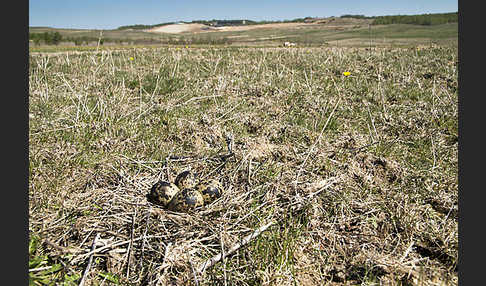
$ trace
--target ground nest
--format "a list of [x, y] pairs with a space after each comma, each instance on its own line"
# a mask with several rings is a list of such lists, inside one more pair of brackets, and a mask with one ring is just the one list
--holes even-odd
[[[187, 156], [174, 157], [168, 160], [169, 164], [158, 168], [151, 168], [153, 172], [141, 172], [131, 176], [122, 166], [107, 175], [93, 174], [85, 184], [80, 192], [72, 193], [66, 198], [65, 213], [77, 218], [72, 225], [53, 225], [43, 232], [45, 246], [56, 251], [58, 255], [71, 254], [69, 262], [73, 267], [85, 267], [92, 255], [99, 262], [94, 266], [130, 281], [157, 285], [193, 283], [198, 280], [198, 275], [207, 275], [200, 271], [208, 259], [238, 244], [246, 236], [250, 235], [262, 225], [278, 225], [279, 217], [302, 211], [317, 195], [337, 182], [337, 178], [322, 179], [313, 183], [289, 185], [284, 190], [276, 191], [279, 186], [270, 184], [250, 187], [248, 183], [247, 169], [243, 165], [252, 159], [257, 163], [272, 156], [271, 149], [265, 144], [258, 146], [250, 142], [252, 148], [244, 155], [226, 154], [202, 158]], [[210, 204], [199, 208], [189, 213], [172, 212], [148, 201], [146, 196], [153, 184], [160, 180], [173, 182], [178, 172], [184, 169], [189, 169], [201, 179], [212, 177], [221, 181], [225, 190], [222, 197]], [[239, 161], [234, 157], [242, 157]]]
[[[232, 48], [157, 49], [95, 52], [82, 54], [32, 55], [29, 59], [29, 275], [32, 284], [137, 285], [371, 285], [457, 284], [458, 233], [457, 228], [457, 48], [400, 49], [302, 48]], [[223, 196], [191, 213], [171, 211], [149, 202], [146, 197], [153, 185], [160, 180], [172, 182], [183, 170], [191, 170], [200, 179], [218, 179], [225, 189]]]

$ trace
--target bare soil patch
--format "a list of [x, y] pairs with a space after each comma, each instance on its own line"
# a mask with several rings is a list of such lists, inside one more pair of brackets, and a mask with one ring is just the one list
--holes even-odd
[[209, 30], [214, 28], [208, 26], [203, 24], [169, 24], [171, 25], [166, 25], [147, 30], [147, 32], [164, 33], [174, 33], [193, 32], [201, 32]]

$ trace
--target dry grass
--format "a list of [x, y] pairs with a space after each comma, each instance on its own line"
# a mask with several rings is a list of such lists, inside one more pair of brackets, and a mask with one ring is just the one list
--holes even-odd
[[[426, 47], [421, 49], [275, 48], [140, 49], [77, 54], [31, 55], [29, 75], [29, 189], [30, 277], [33, 284], [78, 284], [93, 256], [85, 285], [339, 285], [346, 284], [457, 285], [458, 228], [457, 220], [457, 47]], [[184, 169], [191, 169], [201, 178], [219, 178], [227, 189], [222, 198], [192, 214], [174, 213], [147, 202], [145, 195], [158, 179], [172, 180]], [[207, 259], [230, 248], [258, 228], [270, 222], [276, 223], [248, 244], [201, 274], [196, 271]], [[231, 137], [233, 156], [226, 158]], [[91, 248], [96, 235], [100, 236], [92, 252]], [[342, 76], [342, 71], [351, 71], [351, 77]]]

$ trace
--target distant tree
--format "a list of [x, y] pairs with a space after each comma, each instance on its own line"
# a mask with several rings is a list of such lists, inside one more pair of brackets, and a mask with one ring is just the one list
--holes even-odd
[[29, 33], [29, 40], [32, 40], [35, 45], [38, 46], [40, 45], [42, 38], [42, 34], [38, 33]]
[[363, 19], [369, 19], [373, 17], [368, 17], [364, 15], [358, 15], [346, 14], [339, 17], [342, 18], [348, 18]]
[[82, 36], [80, 40], [83, 42], [81, 43], [88, 45], [89, 43], [89, 38], [86, 36]]
[[51, 44], [52, 40], [52, 35], [50, 33], [46, 32], [45, 31], [42, 35], [42, 40], [43, 40], [45, 44]]
[[61, 41], [62, 39], [62, 35], [58, 32], [57, 31], [53, 33], [51, 37], [51, 40], [54, 45], [58, 45]]

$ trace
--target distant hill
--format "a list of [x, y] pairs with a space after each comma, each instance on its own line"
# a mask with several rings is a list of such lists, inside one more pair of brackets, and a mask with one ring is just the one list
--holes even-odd
[[[267, 20], [257, 21], [245, 19], [236, 19], [230, 20], [224, 19], [202, 20], [195, 20], [188, 22], [189, 21], [169, 22], [152, 25], [139, 25], [141, 24], [122, 26], [118, 27], [117, 30], [147, 30], [167, 25], [180, 24], [201, 24], [212, 27], [224, 27], [235, 26], [258, 25], [268, 24], [287, 23], [310, 23], [318, 21], [327, 18], [315, 17], [307, 17], [303, 18], [297, 18], [289, 20], [277, 20], [271, 21]], [[343, 15], [343, 17], [351, 18], [352, 17], [359, 19], [364, 19], [362, 18], [370, 19], [370, 17], [366, 17], [361, 15]]]
[[185, 21], [173, 22], [168, 22], [152, 25], [142, 25], [138, 24], [134, 25], [121, 26], [116, 29], [121, 30], [125, 30], [129, 29], [136, 30], [147, 30], [167, 25], [180, 24], [201, 24], [209, 26], [219, 27], [224, 26], [249, 25], [261, 23], [256, 21], [241, 19], [243, 20], [219, 20], [216, 19], [212, 20], [194, 20], [189, 22]]
[[[449, 13], [434, 13], [428, 14], [406, 15], [367, 16], [361, 15], [345, 14], [336, 18], [372, 19], [373, 19], [372, 25], [387, 24], [407, 24], [432, 25], [458, 22], [458, 12], [453, 12]], [[118, 27], [117, 30], [147, 30], [167, 25], [175, 24], [179, 23], [184, 24], [201, 24], [214, 27], [236, 26], [251, 25], [257, 25], [275, 23], [307, 23], [314, 22], [327, 18], [319, 17], [307, 17], [303, 18], [297, 18], [289, 20], [261, 21], [257, 21], [245, 19], [225, 20], [227, 19], [200, 20], [172, 22], [168, 22], [151, 25], [144, 25], [140, 24], [123, 26]], [[332, 19], [336, 17], [328, 17]]]

